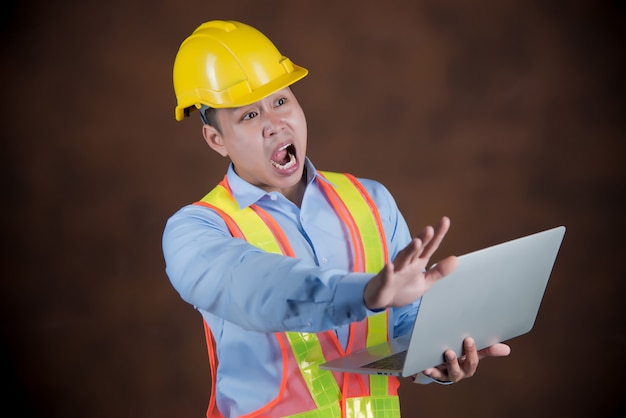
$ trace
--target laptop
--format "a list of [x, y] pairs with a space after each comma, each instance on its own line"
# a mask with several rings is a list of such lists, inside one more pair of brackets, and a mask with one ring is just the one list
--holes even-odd
[[461, 357], [463, 341], [468, 335], [475, 339], [477, 350], [528, 333], [533, 327], [552, 270], [565, 233], [565, 226], [555, 228], [506, 242], [460, 256], [457, 268], [449, 275], [436, 283], [424, 294], [411, 334], [332, 360], [319, 366], [323, 369], [356, 373], [390, 375], [406, 377], [443, 363], [443, 352], [451, 348]]

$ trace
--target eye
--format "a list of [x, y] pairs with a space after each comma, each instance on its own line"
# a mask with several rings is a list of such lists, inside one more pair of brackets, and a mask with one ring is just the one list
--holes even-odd
[[283, 97], [279, 98], [275, 101], [275, 107], [278, 107], [284, 105], [287, 101], [287, 99]]
[[242, 120], [249, 120], [254, 118], [258, 115], [257, 112], [251, 111], [250, 112], [244, 113], [242, 117]]

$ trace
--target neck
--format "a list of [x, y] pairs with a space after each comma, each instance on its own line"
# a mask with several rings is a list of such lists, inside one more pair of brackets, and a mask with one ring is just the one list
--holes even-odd
[[307, 172], [305, 167], [300, 181], [284, 194], [286, 198], [293, 202], [296, 206], [301, 207], [302, 201], [306, 187], [307, 181]]

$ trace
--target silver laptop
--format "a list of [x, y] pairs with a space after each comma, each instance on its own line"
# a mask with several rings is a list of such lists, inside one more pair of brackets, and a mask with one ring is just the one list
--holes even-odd
[[477, 350], [527, 333], [532, 329], [555, 261], [565, 233], [565, 226], [555, 228], [482, 249], [459, 257], [458, 267], [448, 276], [439, 281], [423, 296], [417, 317], [411, 334], [333, 360], [319, 366], [324, 369], [358, 373], [409, 376], [443, 363], [443, 352], [449, 349], [454, 350], [458, 357], [462, 355], [462, 341], [469, 336], [475, 338]]

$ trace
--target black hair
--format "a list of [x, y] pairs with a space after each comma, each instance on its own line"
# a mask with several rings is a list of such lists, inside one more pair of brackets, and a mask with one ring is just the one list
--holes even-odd
[[215, 108], [207, 107], [202, 107], [199, 112], [203, 123], [209, 125], [213, 127], [222, 135], [222, 132], [217, 119], [217, 113]]

